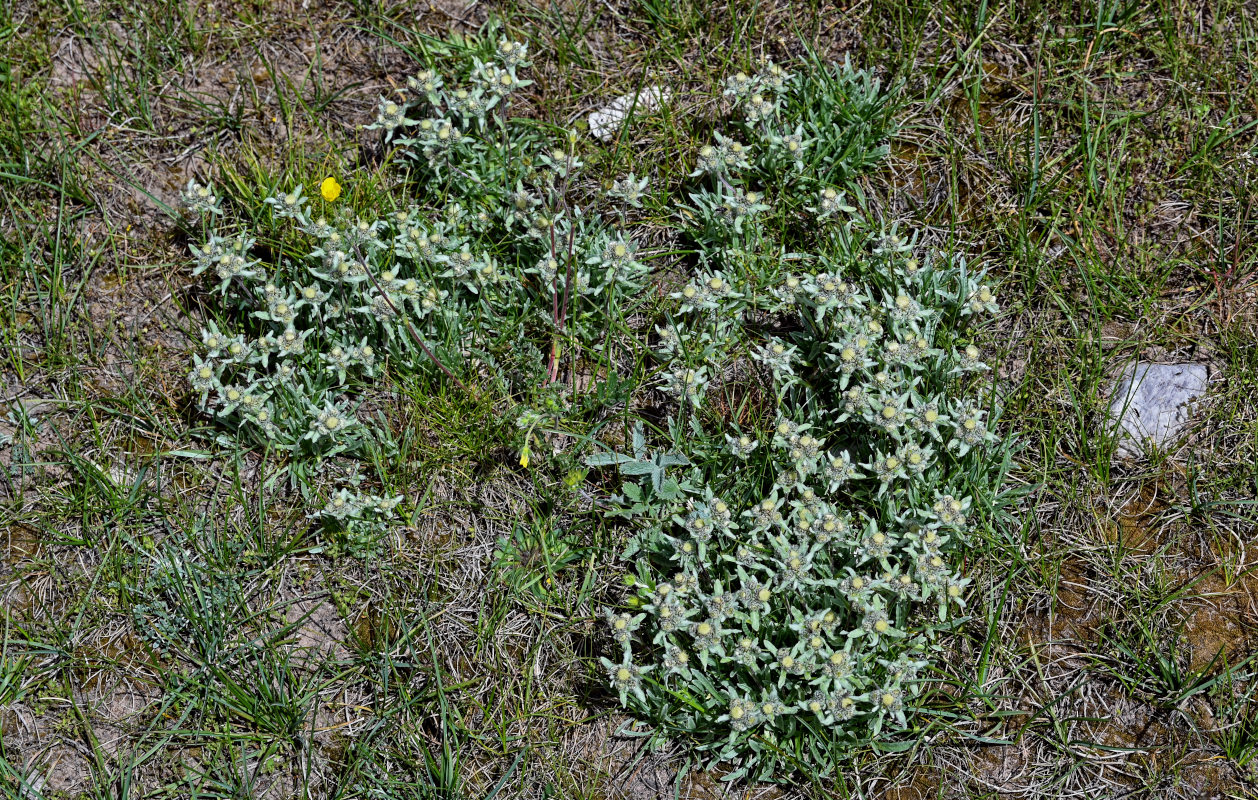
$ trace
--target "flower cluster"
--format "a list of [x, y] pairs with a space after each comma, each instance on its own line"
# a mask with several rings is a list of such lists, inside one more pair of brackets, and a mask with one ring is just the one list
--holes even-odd
[[[400, 210], [386, 211], [359, 200], [334, 177], [317, 176], [306, 185], [281, 186], [262, 208], [231, 215], [214, 187], [191, 182], [182, 194], [186, 209], [201, 221], [192, 249], [192, 273], [212, 279], [222, 314], [204, 326], [186, 376], [200, 410], [250, 443], [316, 462], [388, 445], [377, 419], [360, 411], [365, 390], [387, 370], [432, 371], [453, 377], [478, 373], [486, 360], [507, 381], [530, 389], [555, 379], [560, 340], [592, 345], [605, 335], [607, 310], [622, 296], [641, 293], [650, 279], [639, 245], [624, 227], [625, 217], [593, 213], [572, 203], [569, 187], [584, 167], [575, 133], [556, 141], [543, 137], [536, 125], [511, 117], [512, 98], [530, 85], [527, 45], [507, 37], [483, 40], [447, 70], [424, 68], [396, 96], [380, 98], [377, 121], [367, 127], [387, 140], [421, 185], [443, 184], [438, 203], [389, 202]], [[315, 512], [330, 525], [360, 525], [386, 517], [389, 509], [339, 493]], [[610, 194], [621, 209], [638, 206], [649, 189], [648, 181], [630, 174], [614, 182]], [[702, 388], [701, 376], [682, 376], [677, 391], [697, 397]], [[526, 342], [520, 332], [540, 324], [541, 334]]]
[[[989, 518], [1001, 473], [1003, 445], [992, 432], [1000, 411], [980, 393], [984, 355], [966, 328], [997, 311], [995, 291], [959, 257], [936, 252], [897, 229], [868, 222], [849, 178], [884, 153], [890, 103], [867, 73], [807, 63], [792, 72], [770, 62], [727, 79], [730, 124], [695, 154], [694, 182], [677, 218], [697, 250], [696, 263], [657, 281], [627, 223], [630, 210], [652, 196], [649, 180], [630, 174], [610, 182], [608, 195], [573, 199], [591, 184], [577, 133], [555, 139], [509, 112], [527, 86], [528, 48], [510, 38], [468, 42], [462, 63], [416, 71], [397, 95], [380, 98], [374, 129], [398, 155], [430, 204], [391, 201], [392, 212], [353, 208], [363, 193], [334, 179], [280, 188], [254, 231], [231, 219], [213, 188], [190, 183], [184, 201], [207, 222], [192, 252], [194, 273], [210, 275], [225, 313], [205, 326], [187, 380], [201, 410], [251, 441], [320, 463], [363, 447], [387, 450], [390, 435], [361, 404], [374, 378], [396, 370], [500, 381], [515, 397], [553, 385], [575, 349], [611, 364], [613, 353], [630, 352], [658, 393], [673, 451], [650, 451], [639, 425], [631, 454], [593, 453], [589, 467], [616, 467], [626, 478], [612, 513], [636, 526], [627, 550], [635, 588], [629, 607], [605, 610], [613, 652], [601, 662], [621, 703], [657, 721], [657, 737], [683, 735], [705, 754], [763, 778], [784, 767], [833, 764], [838, 749], [913, 727], [913, 710], [937, 651], [936, 634], [967, 601], [956, 553]], [[372, 554], [399, 499], [362, 492], [357, 483], [322, 495], [311, 513], [354, 555]], [[518, 415], [521, 469], [565, 408]]]
[[[741, 771], [765, 777], [783, 765], [784, 753], [805, 754], [820, 771], [837, 749], [907, 729], [937, 647], [935, 633], [965, 605], [968, 580], [957, 571], [955, 550], [966, 543], [1000, 481], [1001, 460], [990, 407], [983, 405], [969, 377], [986, 369], [975, 344], [957, 344], [965, 325], [997, 310], [992, 289], [959, 258], [931, 252], [896, 232], [867, 225], [838, 190], [793, 161], [787, 188], [805, 199], [796, 212], [819, 220], [842, 217], [843, 225], [806, 224], [816, 255], [790, 253], [800, 269], [783, 274], [779, 260], [748, 255], [785, 252], [782, 229], [768, 229], [749, 206], [720, 218], [713, 204], [742, 196], [765, 208], [776, 202], [744, 186], [778, 180], [781, 160], [759, 158], [737, 138], [798, 154], [819, 137], [795, 114], [808, 99], [793, 97], [794, 78], [771, 63], [755, 75], [737, 74], [726, 83], [741, 119], [738, 137], [722, 135], [697, 153], [696, 239], [704, 243], [699, 270], [675, 292], [668, 325], [657, 327], [662, 390], [678, 402], [677, 414], [706, 410], [707, 386], [749, 356], [776, 397], [776, 414], [745, 427], [721, 431], [719, 448], [694, 444], [690, 470], [675, 497], [649, 509], [639, 501], [619, 512], [641, 525], [626, 553], [637, 558], [631, 612], [606, 614], [620, 658], [603, 660], [610, 684], [624, 704], [660, 721], [659, 736], [685, 734], [713, 759], [732, 761]], [[626, 485], [623, 500], [648, 496], [650, 487]]]

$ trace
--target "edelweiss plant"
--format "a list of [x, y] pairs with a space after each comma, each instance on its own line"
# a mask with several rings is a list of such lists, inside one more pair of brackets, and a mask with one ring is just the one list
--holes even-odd
[[[247, 441], [286, 453], [297, 462], [319, 464], [338, 455], [355, 455], [384, 442], [372, 421], [358, 416], [359, 389], [386, 361], [403, 370], [435, 368], [463, 387], [461, 377], [483, 365], [510, 387], [554, 381], [565, 341], [590, 344], [605, 334], [602, 322], [621, 296], [643, 289], [647, 272], [632, 238], [620, 227], [570, 201], [569, 185], [583, 166], [574, 132], [552, 141], [509, 115], [512, 96], [529, 85], [527, 45], [502, 38], [456, 41], [438, 53], [454, 65], [448, 74], [427, 67], [409, 78], [400, 96], [380, 99], [377, 120], [370, 126], [409, 170], [422, 195], [402, 209], [360, 216], [339, 200], [343, 188], [333, 177], [323, 181], [313, 199], [295, 184], [265, 200], [283, 241], [270, 248], [286, 255], [264, 263], [255, 235], [225, 212], [222, 197], [211, 187], [191, 182], [183, 193], [187, 210], [199, 221], [204, 242], [193, 245], [194, 274], [210, 273], [230, 327], [207, 324], [187, 378], [201, 409]], [[390, 516], [399, 498], [380, 498], [344, 488], [323, 499], [315, 515], [328, 527], [348, 534], [352, 552], [371, 553], [367, 534]], [[620, 209], [638, 204], [648, 185], [630, 175], [617, 183], [611, 193]]]
[[[698, 152], [689, 214], [700, 263], [692, 279], [671, 294], [678, 306], [657, 342], [662, 391], [676, 399], [685, 435], [673, 436], [691, 469], [679, 475], [634, 479], [633, 461], [593, 457], [595, 467], [617, 462], [626, 476], [619, 513], [639, 526], [626, 554], [636, 563], [629, 612], [606, 614], [619, 657], [601, 659], [613, 691], [652, 724], [648, 736], [689, 739], [708, 759], [733, 763], [731, 776], [772, 777], [783, 768], [824, 774], [846, 749], [909, 729], [936, 651], [935, 632], [949, 628], [966, 602], [967, 579], [956, 570], [957, 554], [989, 513], [1007, 462], [991, 428], [996, 415], [966, 377], [985, 369], [977, 346], [966, 340], [969, 322], [996, 311], [994, 290], [959, 257], [919, 249], [911, 238], [867, 225], [839, 188], [815, 176], [843, 174], [881, 152], [885, 128], [837, 154], [831, 146], [841, 137], [811, 121], [820, 86], [866, 97], [879, 87], [847, 66], [802, 80], [769, 63], [756, 75], [737, 74], [726, 83], [738, 111], [732, 129]], [[705, 410], [718, 383], [729, 408], [737, 402], [739, 371], [773, 385], [772, 411], [744, 427]], [[785, 245], [811, 245], [813, 254], [789, 251]]]
[[[645, 177], [618, 176], [607, 195], [576, 203], [573, 187], [585, 165], [577, 133], [551, 138], [509, 114], [513, 96], [527, 85], [528, 49], [510, 38], [454, 41], [396, 97], [381, 98], [373, 129], [405, 166], [416, 196], [395, 210], [362, 216], [348, 212], [336, 179], [324, 180], [313, 200], [295, 185], [266, 201], [286, 239], [269, 261], [211, 187], [188, 186], [187, 205], [203, 219], [204, 241], [193, 248], [196, 273], [212, 273], [231, 327], [207, 325], [188, 377], [201, 408], [244, 437], [314, 464], [387, 444], [387, 437], [357, 407], [360, 385], [383, 369], [434, 370], [460, 385], [472, 375], [532, 401], [579, 352], [607, 354], [615, 318], [626, 350], [655, 363], [647, 380], [664, 400], [670, 446], [634, 427], [630, 453], [596, 452], [587, 463], [625, 476], [612, 513], [630, 523], [631, 603], [604, 614], [616, 653], [601, 662], [620, 701], [648, 721], [652, 739], [685, 738], [707, 759], [733, 762], [732, 776], [772, 778], [795, 768], [822, 773], [851, 747], [911, 730], [937, 650], [936, 633], [956, 624], [969, 581], [955, 566], [975, 528], [990, 523], [1009, 449], [992, 432], [999, 411], [981, 391], [985, 364], [968, 326], [997, 311], [995, 292], [962, 258], [918, 245], [914, 237], [868, 220], [851, 178], [885, 154], [895, 104], [868, 73], [805, 60], [792, 70], [770, 63], [725, 83], [733, 118], [700, 149], [677, 223], [693, 245], [693, 258], [661, 280], [624, 223], [652, 190]], [[399, 499], [368, 494], [354, 484], [321, 497], [313, 514], [357, 555], [370, 555]], [[544, 391], [545, 404], [517, 409], [521, 467], [528, 467], [539, 433], [569, 411]], [[513, 554], [542, 530], [501, 542], [500, 567], [514, 584], [536, 585]], [[630, 329], [620, 306], [632, 303], [647, 319]], [[615, 403], [634, 396], [616, 375]], [[638, 299], [664, 292], [664, 309]]]

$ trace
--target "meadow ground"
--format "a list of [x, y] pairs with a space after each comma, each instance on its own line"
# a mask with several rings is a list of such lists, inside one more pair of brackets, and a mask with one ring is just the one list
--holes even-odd
[[[1251, 542], [1258, 527], [1258, 241], [1254, 134], [1258, 121], [1258, 8], [1241, 2], [815, 2], [575, 0], [545, 4], [294, 0], [118, 2], [0, 0], [0, 727], [0, 792], [12, 797], [827, 797], [1210, 798], [1258, 796], [1258, 720], [1252, 700], [1258, 584]], [[389, 376], [367, 401], [397, 434], [401, 456], [378, 472], [406, 514], [381, 555], [365, 560], [333, 554], [312, 531], [301, 496], [275, 463], [221, 435], [195, 411], [186, 366], [212, 298], [190, 273], [187, 240], [171, 217], [181, 187], [192, 177], [209, 178], [236, 198], [284, 176], [342, 175], [348, 190], [385, 179], [378, 137], [360, 128], [374, 118], [378, 99], [414, 71], [428, 37], [478, 30], [492, 15], [529, 45], [535, 61], [527, 113], [572, 124], [613, 97], [650, 83], [669, 87], [671, 100], [603, 145], [586, 136], [596, 181], [633, 168], [659, 185], [681, 185], [720, 108], [720, 80], [766, 56], [788, 65], [808, 47], [903, 82], [899, 129], [886, 162], [859, 180], [875, 213], [988, 263], [999, 280], [1003, 313], [987, 334], [1007, 432], [1023, 443], [1011, 481], [1030, 489], [1008, 523], [968, 553], [975, 618], [955, 638], [923, 734], [905, 753], [863, 753], [827, 782], [811, 786], [729, 786], [686, 767], [685, 750], [640, 753], [594, 660], [608, 646], [595, 613], [617, 595], [617, 531], [601, 521], [591, 489], [562, 457], [518, 467], [519, 431], [502, 419], [504, 398], [414, 376]], [[1102, 424], [1114, 375], [1134, 359], [1208, 364], [1211, 388], [1175, 449], [1124, 460]], [[142, 628], [164, 620], [161, 603], [197, 615], [197, 633], [229, 649], [217, 663], [193, 663], [156, 649]], [[495, 568], [493, 553], [521, 519], [577, 532], [558, 552], [527, 535], [512, 573]], [[647, 214], [635, 235], [659, 247], [668, 235]], [[554, 583], [541, 589], [520, 583], [544, 572]]]

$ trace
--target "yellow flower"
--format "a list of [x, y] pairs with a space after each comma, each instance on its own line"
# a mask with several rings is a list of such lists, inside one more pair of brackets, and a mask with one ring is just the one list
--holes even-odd
[[333, 202], [340, 196], [342, 189], [341, 185], [332, 177], [327, 177], [322, 183], [320, 187], [320, 191], [323, 198], [329, 202]]
[[529, 448], [526, 446], [523, 450], [520, 457], [519, 462], [520, 466], [524, 468], [528, 468], [529, 458]]

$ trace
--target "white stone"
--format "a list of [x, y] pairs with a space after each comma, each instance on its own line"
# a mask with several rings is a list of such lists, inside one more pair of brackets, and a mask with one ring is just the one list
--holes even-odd
[[1117, 455], [1136, 458], [1149, 443], [1162, 449], [1174, 443], [1180, 436], [1189, 419], [1188, 404], [1206, 393], [1208, 380], [1208, 370], [1205, 364], [1155, 364], [1139, 362], [1128, 367], [1120, 378], [1111, 397], [1109, 416], [1118, 429]]
[[616, 98], [605, 106], [591, 113], [588, 117], [589, 128], [592, 135], [603, 141], [608, 141], [619, 129], [631, 110], [635, 113], [650, 113], [657, 110], [670, 99], [670, 93], [667, 89], [657, 86], [643, 87], [640, 92], [627, 94]]

